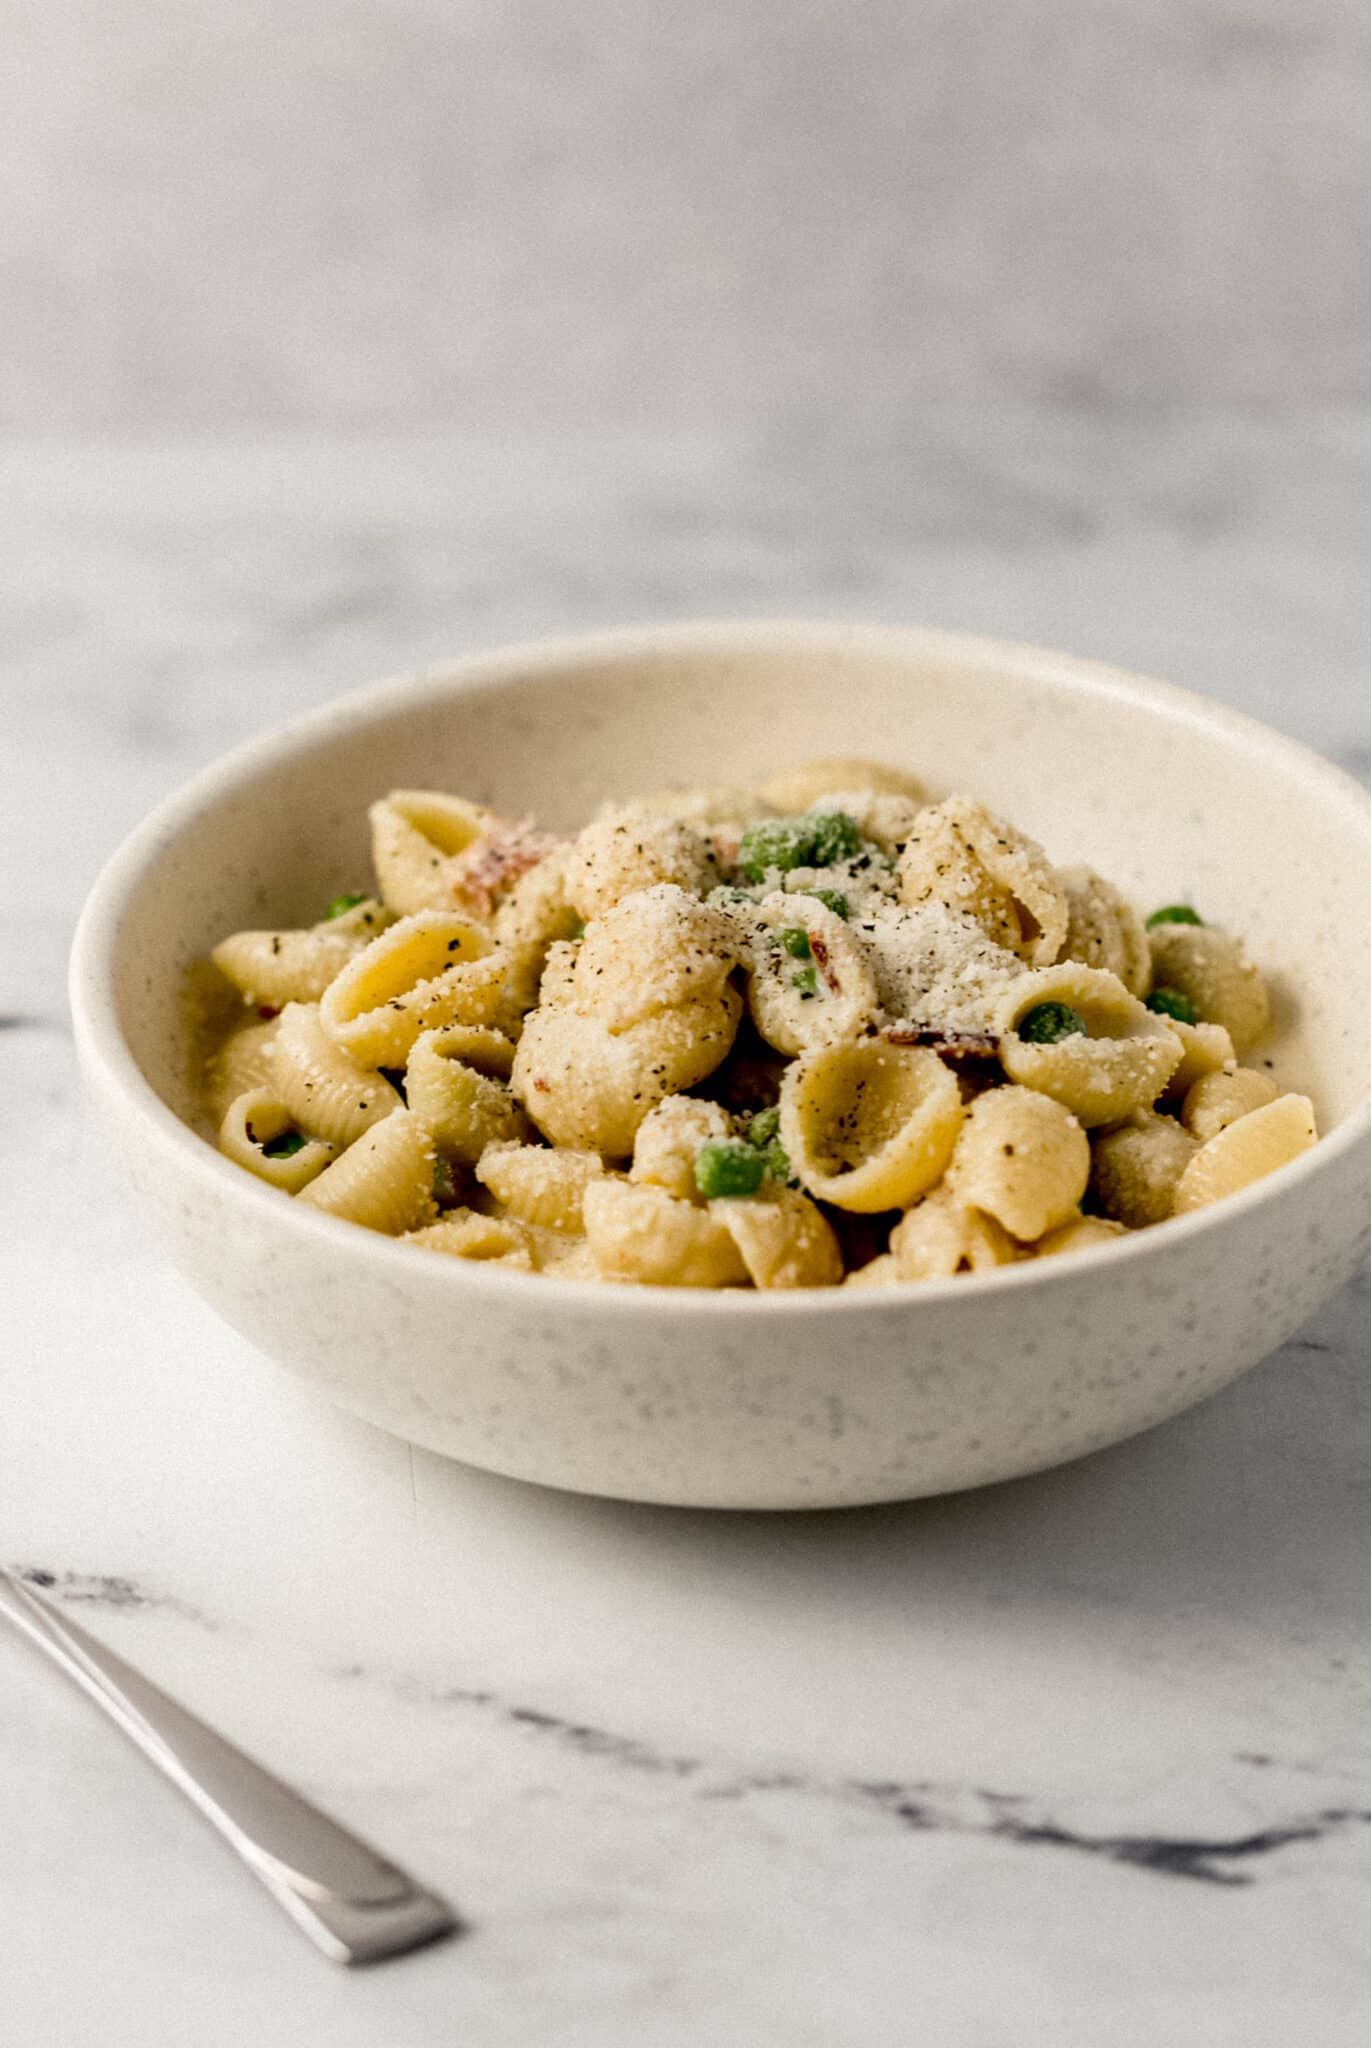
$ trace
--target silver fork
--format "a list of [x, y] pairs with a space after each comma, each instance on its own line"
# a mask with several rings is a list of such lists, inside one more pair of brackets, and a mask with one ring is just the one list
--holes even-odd
[[25, 1581], [0, 1567], [0, 1613], [87, 1694], [206, 1818], [292, 1920], [333, 1961], [362, 1965], [396, 1955], [457, 1931], [460, 1923], [445, 1902], [240, 1751], [72, 1622]]

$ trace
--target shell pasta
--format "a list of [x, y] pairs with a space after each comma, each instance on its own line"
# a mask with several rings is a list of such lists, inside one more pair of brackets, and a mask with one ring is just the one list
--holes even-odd
[[308, 925], [227, 933], [210, 956], [222, 996], [201, 1076], [205, 1117], [223, 1154], [276, 1194], [444, 1257], [567, 1279], [691, 1288], [900, 1290], [1098, 1249], [1242, 1191], [1318, 1142], [1309, 1095], [1282, 1091], [1261, 1051], [1272, 1023], [1268, 984], [1239, 937], [1178, 902], [1143, 915], [1110, 880], [1083, 865], [1058, 866], [1031, 837], [967, 794], [932, 799], [905, 770], [844, 756], [781, 767], [751, 787], [731, 782], [615, 802], [570, 836], [441, 789], [381, 792], [370, 807], [373, 871]]

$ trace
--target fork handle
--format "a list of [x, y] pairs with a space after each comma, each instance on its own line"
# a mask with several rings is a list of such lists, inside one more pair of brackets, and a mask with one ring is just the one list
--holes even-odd
[[0, 1567], [0, 1614], [46, 1655], [106, 1713], [216, 1830], [292, 1920], [332, 1960], [355, 1965], [380, 1960], [454, 1932], [459, 1924], [446, 1903], [247, 1756], [72, 1622], [25, 1582]]

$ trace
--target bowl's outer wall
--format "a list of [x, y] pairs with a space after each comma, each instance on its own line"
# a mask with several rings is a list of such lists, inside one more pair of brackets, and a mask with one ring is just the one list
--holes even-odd
[[245, 1215], [229, 1195], [191, 1193], [93, 1076], [136, 1194], [174, 1262], [237, 1330], [359, 1416], [418, 1443], [483, 1467], [574, 1490], [682, 1505], [779, 1508], [845, 1505], [952, 1491], [1051, 1465], [1125, 1438], [1190, 1406], [1266, 1355], [1347, 1279], [1371, 1246], [1371, 1170], [1364, 1150], [1338, 1155], [1327, 1174], [1295, 1182], [1285, 1200], [1217, 1219], [1215, 1230], [1174, 1239], [1165, 1258], [1084, 1265], [1061, 1259], [1031, 1294], [1003, 1285], [954, 1297], [855, 1297], [840, 1316], [760, 1313], [707, 1321], [679, 1319], [655, 1297], [605, 1306], [588, 1287], [563, 1297], [512, 1274], [455, 1301], [446, 1261], [415, 1250], [387, 1259], [320, 1258], [317, 1244], [280, 1230], [267, 1207]]
[[[366, 881], [366, 803], [392, 785], [445, 786], [571, 826], [604, 798], [671, 784], [741, 780], [810, 754], [867, 752], [915, 770], [934, 792], [968, 789], [1035, 833], [1056, 859], [1097, 865], [1144, 904], [1185, 897], [1245, 935], [1278, 990], [1277, 1073], [1312, 1090], [1326, 1119], [1346, 1116], [1371, 1093], [1371, 967], [1350, 910], [1371, 895], [1371, 815], [1351, 797], [1339, 805], [1293, 750], [1267, 749], [1171, 692], [1154, 698], [1045, 654], [932, 635], [739, 627], [702, 629], [523, 660], [497, 659], [340, 707], [303, 741], [227, 778], [199, 805], [172, 813], [121, 897], [118, 932], [85, 948], [88, 984], [111, 972], [118, 1020], [139, 1067], [167, 1105], [190, 1109], [184, 978], [187, 967], [229, 928], [309, 919], [336, 889]], [[179, 1266], [238, 1329], [368, 1419], [469, 1461], [566, 1487], [683, 1503], [788, 1506], [894, 1498], [974, 1484], [1075, 1456], [1176, 1412], [1265, 1354], [1345, 1278], [1366, 1248], [1371, 1147], [1358, 1145], [1269, 1201], [1157, 1245], [1157, 1257], [1058, 1265], [1031, 1288], [969, 1286], [955, 1296], [851, 1299], [836, 1319], [748, 1301], [704, 1322], [655, 1292], [629, 1297], [467, 1273], [452, 1262], [307, 1230], [232, 1170], [186, 1172], [184, 1138], [150, 1122], [84, 1028], [81, 1039], [93, 1088], [130, 1177]], [[78, 1025], [107, 999], [98, 985], [77, 986]]]

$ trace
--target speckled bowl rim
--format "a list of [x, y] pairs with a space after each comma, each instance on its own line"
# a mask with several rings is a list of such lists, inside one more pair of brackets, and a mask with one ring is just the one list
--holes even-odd
[[1226, 742], [1241, 754], [1277, 765], [1371, 839], [1371, 797], [1353, 778], [1300, 743], [1253, 719], [1166, 682], [1027, 643], [921, 628], [789, 619], [744, 618], [633, 627], [512, 644], [361, 687], [247, 741], [208, 765], [156, 807], [116, 850], [97, 877], [78, 921], [70, 956], [69, 997], [77, 1044], [86, 1071], [144, 1121], [172, 1171], [202, 1177], [222, 1197], [269, 1209], [279, 1229], [318, 1243], [320, 1255], [379, 1261], [392, 1277], [422, 1257], [434, 1282], [450, 1285], [455, 1295], [536, 1291], [537, 1306], [626, 1317], [671, 1313], [702, 1320], [871, 1313], [907, 1316], [929, 1301], [973, 1303], [991, 1292], [1049, 1288], [1105, 1266], [1133, 1260], [1163, 1260], [1184, 1241], [1230, 1228], [1371, 1141], [1371, 1094], [1316, 1146], [1255, 1185], [1214, 1205], [1061, 1259], [1037, 1261], [895, 1289], [715, 1290], [613, 1285], [522, 1274], [477, 1261], [448, 1260], [280, 1197], [220, 1154], [161, 1100], [139, 1066], [117, 1022], [113, 982], [121, 925], [150, 865], [207, 807], [247, 788], [262, 773], [302, 756], [370, 716], [565, 672], [568, 688], [586, 664], [674, 654], [737, 656], [782, 649], [983, 663], [1053, 686], [1136, 705]]

